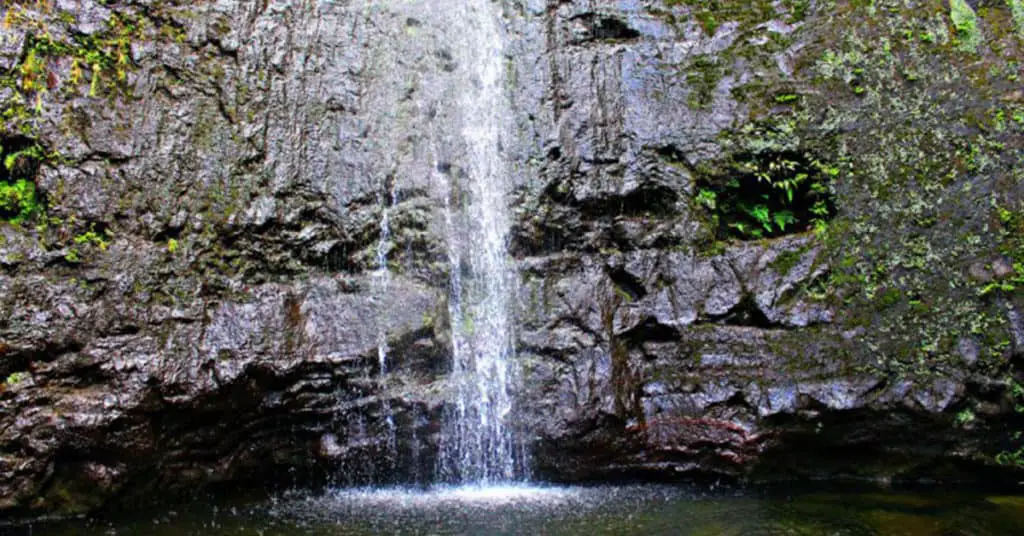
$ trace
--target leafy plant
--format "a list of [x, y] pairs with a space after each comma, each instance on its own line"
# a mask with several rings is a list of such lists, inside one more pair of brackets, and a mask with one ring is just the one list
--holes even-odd
[[832, 194], [828, 183], [839, 174], [839, 169], [807, 158], [803, 155], [787, 153], [748, 155], [740, 162], [734, 162], [728, 166], [729, 177], [724, 180], [709, 177], [698, 189], [695, 199], [697, 204], [712, 212], [715, 219], [727, 235], [743, 239], [758, 239], [811, 229], [821, 233], [827, 226], [826, 222], [833, 214]]
[[705, 189], [700, 189], [695, 199], [698, 204], [714, 211], [717, 207], [717, 193], [711, 190]]
[[89, 231], [78, 235], [72, 239], [76, 247], [70, 247], [65, 254], [64, 258], [67, 262], [75, 264], [81, 262], [84, 247], [94, 247], [104, 251], [109, 247], [111, 235], [108, 230], [97, 231], [95, 225], [91, 225]]
[[44, 161], [48, 156], [42, 146], [30, 140], [23, 139], [14, 146], [0, 146], [3, 167], [0, 173], [0, 220], [20, 224], [32, 219], [44, 212], [43, 202], [32, 179], [35, 174], [40, 162]]
[[3, 383], [3, 385], [8, 387], [17, 385], [29, 379], [30, 375], [25, 372], [16, 372], [11, 374], [7, 377]]
[[785, 232], [787, 225], [794, 224], [796, 223], [796, 219], [792, 212], [788, 210], [783, 210], [775, 213], [773, 216], [773, 221], [780, 232]]

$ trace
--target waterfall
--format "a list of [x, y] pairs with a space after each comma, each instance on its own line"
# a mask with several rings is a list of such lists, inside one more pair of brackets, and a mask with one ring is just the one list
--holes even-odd
[[509, 423], [513, 408], [512, 395], [516, 375], [510, 363], [514, 356], [511, 311], [515, 277], [508, 258], [507, 243], [509, 220], [506, 204], [508, 174], [502, 152], [502, 139], [510, 122], [510, 107], [505, 92], [505, 69], [500, 4], [492, 0], [453, 0], [441, 3], [449, 9], [453, 54], [458, 66], [452, 74], [453, 99], [460, 126], [458, 143], [464, 147], [464, 158], [455, 169], [447, 169], [448, 191], [445, 216], [448, 228], [448, 250], [451, 272], [449, 307], [453, 344], [453, 365], [451, 379], [454, 396], [444, 427], [439, 475], [442, 480], [481, 484], [510, 481], [522, 476], [522, 449]]

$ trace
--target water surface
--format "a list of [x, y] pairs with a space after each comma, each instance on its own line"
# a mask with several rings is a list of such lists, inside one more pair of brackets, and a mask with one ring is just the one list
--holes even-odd
[[1024, 535], [1024, 497], [939, 493], [910, 493], [760, 492], [712, 491], [666, 486], [588, 487], [507, 487], [469, 487], [432, 489], [338, 490], [318, 496], [290, 495], [250, 505], [201, 503], [185, 508], [153, 512], [116, 522], [77, 520], [19, 529], [19, 533], [33, 536], [192, 535], [312, 536], [389, 534], [412, 535], [473, 535], [534, 534], [595, 536], [604, 535], [898, 535]]

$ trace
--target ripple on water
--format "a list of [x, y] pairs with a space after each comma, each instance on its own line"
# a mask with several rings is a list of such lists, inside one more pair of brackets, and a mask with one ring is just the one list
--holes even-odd
[[145, 534], [149, 536], [237, 536], [241, 535], [290, 536], [448, 535], [505, 535], [544, 534], [554, 536], [621, 536], [626, 535], [719, 536], [820, 535], [863, 536], [967, 534], [974, 536], [995, 536], [1024, 533], [1024, 500], [1017, 497], [988, 497], [947, 492], [927, 493], [799, 491], [781, 493], [652, 486], [612, 487], [567, 487], [512, 484], [493, 486], [335, 490], [316, 496], [294, 494], [264, 502], [233, 505], [199, 504], [176, 512], [145, 513], [133, 520], [95, 523], [76, 521], [39, 526], [24, 534], [34, 536], [96, 536]]

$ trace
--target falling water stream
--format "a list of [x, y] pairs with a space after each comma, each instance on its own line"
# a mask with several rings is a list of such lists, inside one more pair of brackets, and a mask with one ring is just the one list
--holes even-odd
[[464, 146], [465, 156], [456, 168], [446, 173], [449, 183], [446, 210], [451, 274], [449, 308], [453, 337], [452, 404], [444, 429], [439, 479], [480, 485], [511, 481], [522, 476], [521, 450], [509, 425], [515, 376], [510, 363], [514, 353], [511, 314], [514, 278], [506, 250], [509, 221], [506, 205], [507, 167], [502, 151], [502, 140], [510, 123], [509, 104], [505, 90], [503, 28], [500, 22], [500, 3], [489, 0], [458, 0], [443, 2], [457, 31], [451, 32], [453, 52], [459, 67], [452, 74], [453, 97], [461, 126], [459, 140]]
[[[374, 279], [376, 284], [376, 299], [381, 300], [387, 299], [391, 278], [388, 262], [388, 253], [391, 247], [391, 232], [390, 215], [397, 202], [396, 193], [393, 180], [389, 177], [385, 179], [385, 192], [382, 196], [381, 205], [380, 236], [376, 252], [377, 268]], [[396, 434], [396, 428], [393, 411], [389, 398], [385, 396], [381, 398], [382, 410], [386, 427], [385, 447], [386, 466], [391, 470], [397, 457]], [[382, 385], [386, 383], [389, 370], [388, 356], [389, 348], [387, 340], [386, 319], [382, 317], [388, 313], [386, 307], [379, 307], [377, 347], [379, 374]]]

